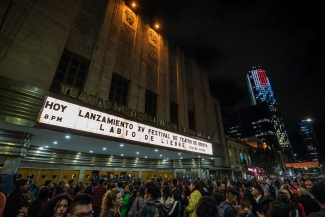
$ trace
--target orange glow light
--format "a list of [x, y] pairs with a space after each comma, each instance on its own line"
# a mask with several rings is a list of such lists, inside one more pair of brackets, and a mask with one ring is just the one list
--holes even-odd
[[157, 28], [159, 28], [159, 25], [157, 24], [154, 26]]
[[135, 7], [137, 5], [134, 3], [132, 3], [132, 7]]

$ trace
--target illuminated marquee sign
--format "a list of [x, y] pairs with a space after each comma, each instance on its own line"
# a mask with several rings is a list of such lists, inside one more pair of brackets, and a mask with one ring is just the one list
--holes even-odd
[[39, 122], [42, 123], [69, 128], [77, 130], [109, 136], [158, 146], [176, 149], [184, 151], [188, 151], [205, 154], [212, 155], [212, 144], [178, 134], [162, 130], [157, 128], [142, 124], [95, 110], [80, 106], [50, 97], [47, 97], [45, 104], [39, 118]]

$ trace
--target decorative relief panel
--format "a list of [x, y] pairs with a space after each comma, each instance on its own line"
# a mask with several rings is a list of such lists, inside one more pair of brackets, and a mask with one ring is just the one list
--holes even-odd
[[132, 46], [133, 46], [135, 34], [135, 31], [128, 26], [124, 23], [122, 23], [121, 32], [120, 38], [126, 42], [128, 44]]
[[124, 12], [122, 16], [122, 19], [123, 23], [130, 27], [132, 29], [136, 31], [137, 25], [137, 17], [135, 13], [129, 8], [126, 5], [124, 8]]
[[149, 36], [148, 40], [149, 38], [149, 43], [157, 48], [158, 48], [159, 44], [159, 37], [158, 33], [157, 33], [152, 29], [150, 27], [149, 32]]
[[150, 44], [149, 45], [149, 52], [148, 57], [149, 63], [150, 65], [157, 64], [158, 64], [158, 49]]
[[158, 77], [158, 49], [152, 45], [150, 44], [149, 43], [148, 50], [147, 66], [146, 81], [146, 87], [151, 91], [155, 92], [157, 91]]

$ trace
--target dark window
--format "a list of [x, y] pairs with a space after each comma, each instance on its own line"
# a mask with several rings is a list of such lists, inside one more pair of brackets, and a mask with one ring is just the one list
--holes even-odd
[[112, 78], [109, 96], [109, 99], [121, 105], [125, 105], [127, 104], [127, 100], [129, 84], [129, 80], [126, 79], [115, 74], [114, 73]]
[[146, 91], [145, 106], [145, 113], [152, 116], [152, 117], [156, 117], [157, 103], [157, 94], [154, 93], [148, 90]]
[[60, 85], [61, 83], [80, 89], [82, 89], [84, 85], [86, 77], [89, 64], [86, 60], [82, 60], [82, 59], [74, 56], [66, 52], [64, 53], [63, 53], [53, 80], [51, 88], [51, 91], [56, 92], [60, 92]]
[[194, 117], [194, 112], [190, 111], [188, 111], [188, 115], [189, 127], [190, 130], [195, 130], [195, 117], [194, 119], [195, 115]]
[[170, 122], [174, 124], [178, 124], [178, 105], [175, 103], [171, 101], [170, 104]]

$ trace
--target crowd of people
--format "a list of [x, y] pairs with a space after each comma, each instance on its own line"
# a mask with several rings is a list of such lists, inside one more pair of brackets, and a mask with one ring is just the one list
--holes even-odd
[[314, 184], [313, 180], [297, 180], [272, 181], [267, 178], [260, 179], [254, 178], [248, 181], [244, 180], [237, 182], [227, 180], [214, 182], [207, 180], [179, 181], [175, 179], [164, 181], [155, 179], [144, 182], [132, 180], [128, 181], [108, 182], [104, 178], [97, 181], [92, 179], [86, 186], [81, 181], [73, 188], [73, 180], [68, 183], [61, 181], [56, 185], [49, 180], [39, 187], [36, 197], [31, 204], [26, 205], [23, 194], [27, 191], [33, 190], [28, 179], [21, 179], [16, 182], [16, 187], [7, 197], [3, 212], [1, 217], [15, 217], [19, 216], [36, 217], [137, 217], [254, 217], [302, 217], [325, 216], [325, 186], [322, 182]]

